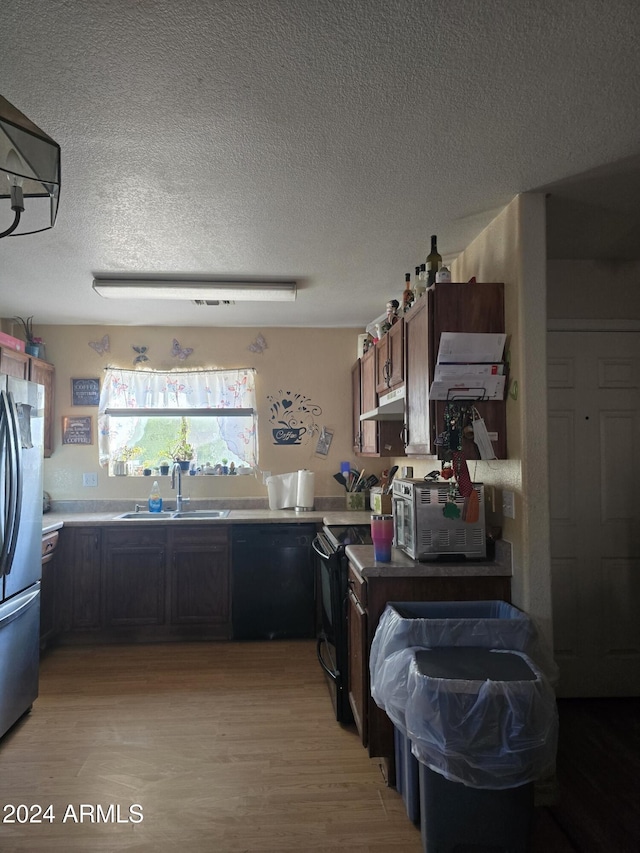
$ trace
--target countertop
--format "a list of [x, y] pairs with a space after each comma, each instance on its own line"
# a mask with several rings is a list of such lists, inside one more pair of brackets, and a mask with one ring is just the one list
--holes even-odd
[[[227, 517], [216, 519], [196, 519], [192, 518], [176, 520], [167, 519], [165, 523], [173, 525], [179, 524], [218, 525], [253, 523], [309, 523], [317, 525], [328, 524], [340, 525], [351, 524], [369, 524], [371, 512], [313, 510], [305, 512], [296, 512], [292, 510], [248, 509], [232, 509]], [[51, 511], [43, 515], [43, 534], [67, 526], [124, 526], [157, 525], [164, 522], [158, 520], [126, 519], [117, 519], [118, 515], [131, 510], [123, 509], [100, 512], [65, 512]]]
[[496, 543], [496, 558], [492, 560], [446, 561], [417, 562], [405, 555], [401, 550], [392, 547], [392, 557], [389, 563], [376, 562], [372, 545], [351, 545], [346, 547], [346, 554], [350, 561], [363, 578], [396, 576], [397, 577], [462, 577], [487, 576], [512, 576], [511, 549], [510, 543], [503, 540]]

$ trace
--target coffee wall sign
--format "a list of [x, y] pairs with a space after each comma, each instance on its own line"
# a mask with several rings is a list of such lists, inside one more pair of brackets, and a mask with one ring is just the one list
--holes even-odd
[[98, 406], [100, 395], [100, 380], [97, 378], [71, 378], [71, 404], [74, 406]]
[[89, 445], [93, 444], [92, 416], [62, 416], [62, 445]]
[[286, 391], [280, 390], [274, 395], [269, 395], [267, 398], [270, 404], [269, 417], [272, 427], [273, 443], [277, 445], [299, 445], [307, 442], [312, 436], [320, 431], [315, 419], [323, 413], [321, 407], [313, 403], [310, 398], [299, 392]]

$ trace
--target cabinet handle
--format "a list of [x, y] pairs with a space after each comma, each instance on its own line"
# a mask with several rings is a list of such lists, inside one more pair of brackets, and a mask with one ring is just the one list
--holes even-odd
[[391, 376], [391, 362], [388, 358], [383, 367], [383, 377], [387, 386], [391, 385], [390, 384]]
[[406, 448], [409, 442], [408, 433], [408, 425], [404, 423], [400, 433], [401, 440]]

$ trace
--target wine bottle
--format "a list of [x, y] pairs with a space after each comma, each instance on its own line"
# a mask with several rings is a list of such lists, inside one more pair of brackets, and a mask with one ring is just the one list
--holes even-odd
[[442, 264], [442, 258], [437, 249], [437, 235], [431, 235], [431, 249], [426, 261], [426, 266], [428, 282], [428, 287], [434, 286], [436, 282], [436, 275]]
[[402, 307], [403, 313], [408, 311], [411, 307], [414, 301], [414, 294], [411, 288], [411, 274], [406, 272], [405, 277], [405, 288], [403, 292], [402, 299]]

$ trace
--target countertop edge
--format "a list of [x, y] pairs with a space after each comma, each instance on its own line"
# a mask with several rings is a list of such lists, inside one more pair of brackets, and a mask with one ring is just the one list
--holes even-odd
[[422, 562], [414, 561], [397, 548], [393, 548], [391, 562], [387, 563], [376, 562], [373, 555], [373, 545], [351, 545], [346, 547], [346, 555], [363, 579], [371, 577], [451, 577], [512, 576], [512, 566], [501, 560], [472, 561], [462, 562]]

